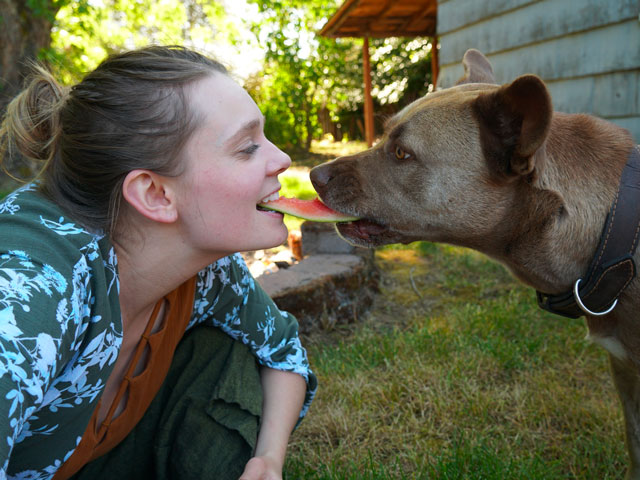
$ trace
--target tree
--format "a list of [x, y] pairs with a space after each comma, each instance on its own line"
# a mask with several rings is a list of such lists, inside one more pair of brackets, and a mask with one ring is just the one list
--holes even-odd
[[[8, 103], [22, 88], [23, 79], [29, 71], [29, 62], [35, 60], [46, 62], [65, 84], [78, 80], [86, 72], [91, 70], [107, 55], [113, 52], [154, 42], [181, 44], [205, 50], [217, 34], [222, 34], [226, 41], [232, 41], [235, 32], [233, 26], [223, 25], [224, 9], [219, 3], [206, 0], [110, 0], [0, 0], [0, 114]], [[33, 176], [31, 170], [21, 163], [20, 168], [4, 162], [3, 166], [13, 175], [25, 178]], [[11, 183], [6, 177], [0, 180], [0, 184]]]
[[104, 0], [100, 2], [88, 0], [0, 0], [0, 110], [4, 109], [9, 100], [20, 90], [30, 60], [43, 60], [53, 68], [65, 82], [72, 82], [94, 67], [108, 54], [127, 48], [137, 47], [149, 43], [182, 44], [205, 50], [216, 36], [223, 36], [226, 41], [233, 41], [234, 27], [223, 25], [225, 9], [220, 3], [206, 0]]
[[[225, 19], [224, 3], [207, 0], [0, 0], [0, 109], [18, 92], [26, 70], [24, 61], [38, 58], [49, 63], [64, 82], [71, 83], [93, 68], [109, 53], [149, 43], [179, 43], [208, 52], [217, 38], [227, 43], [235, 42], [237, 28]], [[309, 149], [312, 140], [323, 134], [318, 112], [338, 124], [349, 118], [360, 119], [363, 101], [361, 39], [328, 39], [317, 34], [326, 20], [334, 14], [341, 0], [246, 0], [258, 6], [260, 18], [251, 25], [255, 36], [265, 53], [264, 68], [245, 83], [267, 118], [266, 132], [280, 147]], [[425, 92], [428, 86], [428, 39], [376, 39], [371, 42], [374, 103], [389, 112]], [[351, 127], [349, 133], [352, 138], [358, 135], [358, 129]]]
[[128, 48], [135, 48], [150, 44], [179, 44], [205, 51], [213, 40], [224, 30], [224, 37], [228, 42], [232, 37], [232, 29], [224, 29], [223, 22], [225, 11], [220, 3], [206, 0], [165, 0], [161, 2], [154, 0], [104, 0], [100, 2], [93, 2], [88, 9], [88, 14], [79, 13], [73, 4], [69, 4], [58, 12], [52, 32], [52, 47], [45, 55], [51, 64], [58, 66], [64, 80], [70, 82], [78, 79], [84, 72], [92, 70], [107, 55]]
[[24, 76], [27, 70], [28, 61], [38, 58], [39, 51], [49, 48], [51, 40], [51, 29], [58, 11], [68, 1], [36, 0], [0, 0], [0, 111], [3, 111], [9, 100], [20, 90]]
[[[334, 122], [340, 122], [359, 110], [361, 115], [363, 101], [362, 40], [346, 38], [330, 39], [317, 35], [322, 25], [337, 10], [338, 0], [249, 0], [259, 6], [261, 18], [253, 24], [254, 34], [265, 51], [265, 64], [263, 70], [254, 75], [245, 85], [256, 100], [267, 120], [266, 134], [281, 147], [309, 149], [312, 140], [322, 134], [318, 120], [318, 111], [328, 112]], [[429, 87], [430, 57], [429, 39], [386, 38], [371, 41], [372, 57], [372, 77], [374, 100], [377, 105], [392, 105], [401, 106], [426, 93]], [[357, 135], [357, 130], [351, 130], [351, 137]]]
[[[265, 128], [267, 135], [281, 147], [309, 149], [313, 138], [319, 135], [318, 110], [328, 103], [327, 89], [331, 89], [333, 81], [339, 74], [343, 83], [358, 76], [358, 65], [351, 60], [357, 59], [357, 46], [351, 39], [336, 42], [317, 35], [321, 22], [334, 12], [337, 4], [337, 0], [304, 0], [268, 1], [249, 0], [258, 5], [261, 16], [251, 27], [265, 53], [265, 64], [263, 70], [250, 79], [245, 85], [260, 106], [267, 120]], [[343, 89], [340, 93], [336, 90], [333, 98], [354, 93], [353, 89]]]

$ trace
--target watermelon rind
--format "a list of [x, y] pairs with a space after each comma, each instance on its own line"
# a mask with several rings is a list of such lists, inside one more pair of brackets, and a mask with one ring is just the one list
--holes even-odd
[[316, 222], [325, 222], [329, 223], [348, 222], [354, 221], [360, 218], [338, 212], [325, 205], [317, 198], [310, 200], [305, 200], [294, 198], [281, 197], [277, 200], [258, 204], [262, 208], [272, 210], [282, 213], [291, 215], [299, 218]]

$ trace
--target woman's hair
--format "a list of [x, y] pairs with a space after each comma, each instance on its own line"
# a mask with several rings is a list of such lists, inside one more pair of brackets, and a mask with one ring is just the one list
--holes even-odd
[[147, 169], [162, 175], [172, 176], [179, 175], [183, 169], [179, 156], [183, 146], [195, 129], [197, 118], [189, 108], [185, 89], [188, 85], [215, 72], [227, 74], [222, 64], [186, 48], [175, 46], [153, 46], [110, 56], [72, 88], [62, 88], [47, 70], [36, 65], [26, 87], [8, 106], [0, 131], [0, 157], [21, 155], [28, 160], [42, 163], [40, 188], [71, 217], [89, 229], [114, 234], [122, 195], [122, 184], [127, 174], [134, 169]]

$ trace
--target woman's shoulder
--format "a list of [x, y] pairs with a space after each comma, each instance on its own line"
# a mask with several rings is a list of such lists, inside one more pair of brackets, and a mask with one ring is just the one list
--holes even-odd
[[12, 224], [13, 228], [39, 230], [48, 233], [54, 233], [62, 237], [84, 236], [92, 238], [102, 237], [101, 232], [91, 232], [76, 222], [70, 219], [57, 204], [47, 198], [38, 188], [37, 184], [30, 183], [12, 192], [0, 201], [0, 221], [3, 225]]
[[68, 262], [74, 262], [82, 256], [86, 255], [86, 251], [89, 245], [95, 250], [103, 236], [98, 233], [92, 233], [72, 220], [53, 202], [48, 199], [38, 190], [37, 185], [32, 183], [25, 186], [6, 196], [0, 203], [0, 252], [4, 254], [13, 251], [25, 252], [31, 257], [41, 257], [45, 259], [64, 258]]
[[197, 285], [205, 289], [210, 288], [214, 285], [223, 286], [228, 286], [236, 284], [246, 285], [253, 284], [253, 278], [250, 273], [242, 256], [239, 252], [221, 258], [200, 271], [197, 276]]
[[[16, 313], [21, 315], [38, 310], [42, 315], [37, 322], [32, 322], [35, 328], [40, 328], [48, 318], [54, 332], [60, 323], [70, 335], [85, 333], [85, 327], [79, 328], [80, 323], [87, 325], [103, 317], [110, 321], [112, 311], [119, 320], [117, 260], [112, 245], [105, 237], [91, 233], [67, 217], [59, 207], [40, 193], [36, 185], [28, 185], [7, 196], [0, 204], [0, 305], [12, 307]], [[69, 328], [65, 322], [71, 318], [77, 327]], [[74, 314], [70, 316], [68, 310], [73, 308]]]

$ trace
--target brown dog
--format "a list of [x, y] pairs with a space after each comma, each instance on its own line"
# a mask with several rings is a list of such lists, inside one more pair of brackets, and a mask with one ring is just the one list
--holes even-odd
[[[627, 130], [592, 116], [554, 113], [546, 86], [537, 76], [523, 75], [507, 86], [496, 86], [491, 65], [479, 51], [469, 50], [464, 57], [465, 76], [452, 88], [436, 91], [412, 103], [388, 121], [383, 138], [371, 149], [321, 165], [311, 171], [311, 180], [323, 202], [339, 211], [364, 218], [360, 221], [338, 225], [338, 231], [348, 242], [365, 247], [420, 240], [441, 242], [473, 248], [503, 263], [520, 281], [550, 295], [570, 291], [589, 266], [599, 244], [604, 224], [617, 192], [621, 174], [635, 143]], [[585, 314], [591, 338], [608, 350], [615, 383], [623, 406], [630, 461], [629, 478], [640, 478], [640, 281], [634, 279], [620, 295], [613, 312], [599, 316]], [[634, 253], [635, 265], [640, 261], [640, 252]]]

